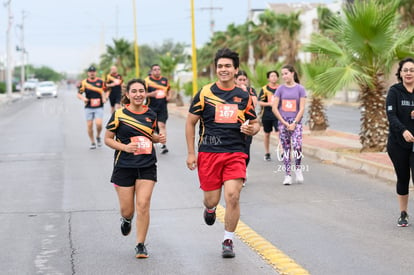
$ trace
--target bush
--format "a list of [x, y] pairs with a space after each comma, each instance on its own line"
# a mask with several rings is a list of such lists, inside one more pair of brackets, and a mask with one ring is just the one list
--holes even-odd
[[[7, 88], [6, 87], [6, 83], [4, 82], [0, 82], [0, 94], [2, 94], [6, 93]], [[14, 83], [12, 83], [12, 91], [16, 91], [16, 88]]]

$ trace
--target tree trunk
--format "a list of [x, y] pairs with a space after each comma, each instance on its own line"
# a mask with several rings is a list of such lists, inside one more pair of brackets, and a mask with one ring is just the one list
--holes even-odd
[[386, 94], [385, 82], [382, 74], [377, 74], [374, 79], [374, 87], [371, 88], [363, 85], [361, 87], [361, 124], [360, 141], [362, 145], [362, 151], [369, 152], [384, 152], [386, 148], [388, 132], [388, 123], [385, 106]]
[[309, 117], [309, 119], [307, 122], [309, 126], [310, 131], [325, 131], [328, 127], [329, 125], [322, 98], [317, 96], [312, 96], [310, 105], [308, 113]]

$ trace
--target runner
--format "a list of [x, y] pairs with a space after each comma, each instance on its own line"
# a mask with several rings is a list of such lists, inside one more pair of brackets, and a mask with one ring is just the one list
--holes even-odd
[[[257, 94], [254, 88], [249, 86], [248, 85], [248, 77], [246, 72], [241, 70], [240, 69], [236, 75], [235, 80], [236, 85], [246, 91], [248, 91], [252, 99], [254, 109], [256, 107], [258, 99], [257, 98]], [[250, 148], [252, 141], [252, 136], [246, 136], [246, 151], [245, 151], [248, 156], [246, 160], [246, 178], [243, 184], [243, 188], [246, 184], [248, 175], [247, 168], [248, 165], [250, 160]]]
[[[214, 59], [218, 81], [205, 86], [196, 94], [190, 107], [186, 123], [186, 137], [188, 153], [187, 160], [187, 167], [191, 170], [198, 168], [200, 187], [204, 192], [204, 219], [207, 225], [214, 225], [216, 217], [216, 207], [219, 203], [223, 185], [224, 187], [224, 197], [226, 204], [224, 240], [222, 244], [222, 257], [227, 258], [235, 257], [233, 246], [234, 234], [240, 215], [239, 197], [246, 174], [246, 135], [252, 136], [256, 134], [260, 128], [250, 95], [235, 85], [234, 78], [239, 66], [239, 58], [237, 53], [225, 48], [217, 52]], [[195, 126], [200, 120], [198, 158], [195, 153]]]
[[389, 131], [387, 145], [387, 152], [393, 164], [397, 179], [396, 186], [396, 190], [400, 212], [400, 216], [397, 222], [397, 226], [401, 227], [405, 227], [409, 225], [408, 207], [410, 186], [410, 177], [413, 177], [414, 165], [413, 145], [414, 139], [414, 109], [413, 105], [414, 99], [414, 60], [411, 56], [400, 60], [396, 75], [399, 82], [390, 87], [386, 99], [386, 110], [389, 123]]
[[274, 94], [279, 85], [277, 83], [280, 74], [276, 71], [268, 71], [267, 74], [268, 84], [262, 87], [259, 96], [259, 105], [263, 107], [262, 116], [262, 122], [264, 134], [264, 142], [265, 152], [264, 161], [271, 161], [270, 146], [270, 139], [273, 128], [277, 134], [278, 128], [278, 121], [272, 111], [272, 107], [273, 99]]
[[[104, 81], [100, 78], [96, 77], [96, 69], [94, 66], [90, 66], [87, 72], [88, 78], [81, 81], [78, 92], [77, 97], [85, 103], [85, 115], [87, 122], [87, 131], [91, 144], [89, 149], [96, 149], [96, 144], [101, 148], [102, 144], [100, 135], [102, 130], [103, 107], [107, 98], [105, 94], [106, 87]], [[96, 143], [95, 142], [93, 127], [94, 121], [96, 128]]]
[[150, 203], [153, 190], [157, 177], [156, 156], [153, 143], [160, 142], [165, 142], [165, 136], [154, 134], [156, 123], [156, 114], [144, 104], [146, 97], [146, 93], [145, 82], [140, 79], [133, 79], [127, 83], [127, 92], [123, 100], [125, 107], [119, 109], [113, 113], [106, 127], [105, 144], [115, 150], [114, 159], [114, 168], [111, 180], [115, 187], [119, 199], [121, 218], [121, 233], [125, 236], [129, 234], [131, 230], [131, 222], [133, 218], [135, 208], [137, 213], [136, 226], [137, 230], [136, 235], [137, 244], [135, 248], [136, 254], [136, 258], [146, 258], [149, 256], [145, 245], [145, 241], [149, 226], [150, 218]]
[[[163, 134], [163, 135], [167, 136], [166, 131], [166, 122], [168, 118], [168, 113], [167, 104], [171, 97], [170, 86], [167, 78], [162, 76], [161, 75], [161, 67], [157, 64], [152, 64], [150, 74], [145, 80], [147, 85], [148, 95], [147, 93], [149, 103], [148, 105], [157, 115], [158, 125], [158, 132]], [[169, 151], [165, 143], [162, 143], [161, 154], [165, 154]]]
[[295, 166], [293, 167], [296, 177], [296, 183], [303, 183], [304, 180], [301, 166], [302, 154], [302, 136], [303, 126], [301, 120], [303, 117], [306, 101], [306, 92], [303, 86], [299, 84], [299, 79], [293, 66], [289, 65], [282, 66], [282, 77], [285, 83], [278, 88], [274, 96], [272, 111], [275, 114], [279, 121], [279, 132], [280, 140], [283, 150], [283, 159], [285, 175], [283, 183], [285, 185], [289, 185], [292, 183], [291, 172], [291, 152], [295, 159]]
[[121, 107], [120, 102], [121, 102], [122, 90], [123, 79], [121, 75], [117, 73], [117, 67], [115, 66], [111, 66], [110, 71], [106, 78], [106, 85], [108, 89], [111, 108], [111, 113], [114, 113], [113, 112]]

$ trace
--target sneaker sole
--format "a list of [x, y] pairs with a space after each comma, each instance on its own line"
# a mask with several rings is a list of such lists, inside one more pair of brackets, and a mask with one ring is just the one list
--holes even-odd
[[235, 257], [235, 253], [233, 252], [223, 252], [222, 255], [223, 258], [234, 258]]
[[140, 254], [136, 255], [136, 258], [142, 259], [147, 258], [150, 256], [148, 255], [143, 254]]
[[398, 227], [408, 227], [409, 224], [403, 225], [397, 224]]

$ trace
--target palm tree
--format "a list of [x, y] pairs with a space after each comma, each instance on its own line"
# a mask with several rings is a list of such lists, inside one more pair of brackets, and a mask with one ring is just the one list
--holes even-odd
[[133, 66], [130, 60], [134, 60], [133, 48], [131, 43], [126, 40], [121, 38], [122, 39], [113, 39], [114, 46], [106, 45], [106, 53], [101, 56], [101, 65], [107, 68], [114, 64], [118, 67], [119, 72], [123, 75], [127, 75], [129, 71]]
[[285, 63], [295, 65], [300, 44], [298, 37], [301, 27], [301, 23], [299, 19], [300, 12], [295, 12], [290, 14], [280, 14], [276, 16], [276, 20], [278, 31], [276, 36], [279, 38], [280, 50], [281, 51], [280, 55], [285, 57]]
[[255, 60], [266, 62], [272, 62], [277, 61], [278, 57], [277, 54], [279, 47], [277, 32], [276, 15], [273, 11], [269, 10], [265, 10], [261, 15], [260, 13], [258, 20], [259, 20], [258, 24], [253, 23], [255, 22], [250, 22], [251, 27], [250, 36], [250, 41], [254, 41], [253, 45], [254, 51], [254, 56]]
[[353, 83], [358, 84], [361, 102], [361, 124], [360, 141], [362, 145], [362, 151], [385, 151], [388, 131], [388, 124], [385, 111], [385, 101], [386, 89], [385, 76], [389, 74], [393, 64], [403, 57], [414, 54], [413, 44], [414, 40], [414, 30], [408, 29], [398, 31], [398, 19], [397, 12], [399, 0], [391, 0], [387, 3], [381, 4], [374, 0], [356, 1], [343, 10], [344, 16], [332, 20], [332, 30], [336, 38], [335, 41], [322, 34], [313, 34], [310, 44], [306, 46], [305, 50], [323, 58], [330, 60], [335, 64], [315, 78], [328, 93], [333, 93]]
[[311, 91], [309, 108], [308, 109], [308, 114], [309, 118], [307, 122], [309, 126], [310, 131], [325, 131], [329, 125], [324, 103], [324, 100], [329, 97], [329, 93], [322, 87], [321, 87], [319, 82], [315, 81], [317, 76], [324, 72], [333, 65], [333, 62], [328, 60], [323, 60], [318, 58], [314, 58], [311, 63], [302, 64], [301, 68], [305, 78], [304, 84], [307, 90]]

